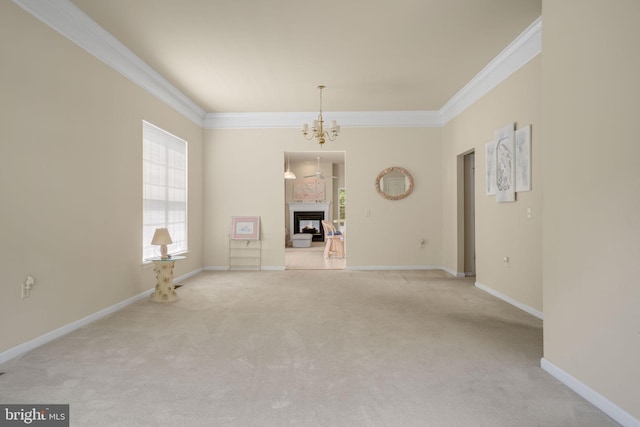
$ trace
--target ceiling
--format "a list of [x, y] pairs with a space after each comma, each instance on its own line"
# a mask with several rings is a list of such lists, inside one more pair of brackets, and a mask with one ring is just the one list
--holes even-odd
[[323, 111], [437, 111], [525, 29], [541, 15], [541, 0], [326, 0], [322, 3], [296, 0], [71, 0], [79, 8], [208, 113], [255, 112], [296, 112], [317, 111], [319, 101], [318, 84], [326, 85], [323, 95]]

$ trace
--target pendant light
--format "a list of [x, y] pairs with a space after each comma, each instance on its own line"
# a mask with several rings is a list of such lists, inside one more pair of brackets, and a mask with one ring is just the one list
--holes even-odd
[[284, 174], [284, 179], [296, 179], [296, 176], [290, 169], [289, 155], [287, 155], [287, 169]]

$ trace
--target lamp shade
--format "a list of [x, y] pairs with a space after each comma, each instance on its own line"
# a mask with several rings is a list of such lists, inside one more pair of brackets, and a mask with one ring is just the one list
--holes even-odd
[[151, 242], [152, 245], [166, 245], [171, 244], [173, 243], [167, 228], [157, 228], [155, 231], [154, 235]]

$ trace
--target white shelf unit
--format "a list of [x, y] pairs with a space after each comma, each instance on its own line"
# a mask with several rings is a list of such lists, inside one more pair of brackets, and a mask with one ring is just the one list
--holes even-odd
[[229, 270], [261, 270], [261, 240], [247, 240], [229, 239], [228, 249], [228, 266]]

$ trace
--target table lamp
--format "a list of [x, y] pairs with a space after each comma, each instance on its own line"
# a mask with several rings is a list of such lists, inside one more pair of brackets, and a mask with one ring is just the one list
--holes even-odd
[[161, 259], [168, 259], [169, 257], [167, 251], [167, 245], [173, 243], [167, 228], [157, 228], [152, 239], [151, 244], [154, 245], [161, 245]]

